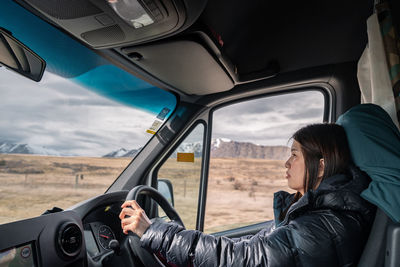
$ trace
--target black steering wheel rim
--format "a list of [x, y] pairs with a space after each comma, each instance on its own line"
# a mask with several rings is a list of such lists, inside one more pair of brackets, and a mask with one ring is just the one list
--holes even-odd
[[[157, 203], [164, 211], [168, 217], [172, 221], [184, 227], [184, 225], [181, 219], [176, 211], [166, 199], [155, 189], [151, 187], [144, 185], [139, 185], [130, 190], [126, 197], [126, 200], [138, 200], [139, 195], [147, 195]], [[135, 233], [129, 232], [129, 243], [131, 250], [140, 260], [144, 265], [149, 266], [156, 266], [165, 267], [166, 265], [162, 262], [158, 258], [155, 254], [151, 253], [145, 249], [140, 246], [140, 239]]]
[[152, 199], [161, 207], [168, 217], [172, 221], [184, 227], [184, 224], [177, 212], [171, 205], [165, 197], [160, 194], [157, 190], [149, 186], [145, 185], [139, 185], [130, 190], [128, 194], [127, 195], [126, 200], [133, 200], [137, 201], [140, 194], [141, 195], [146, 195], [150, 197]]

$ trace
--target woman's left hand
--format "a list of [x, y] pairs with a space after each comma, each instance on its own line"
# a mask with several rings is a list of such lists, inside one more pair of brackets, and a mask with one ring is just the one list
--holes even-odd
[[[144, 233], [150, 225], [151, 223], [150, 219], [147, 216], [145, 212], [138, 204], [135, 200], [131, 200], [124, 202], [122, 206], [121, 205], [122, 210], [119, 216], [121, 220], [121, 225], [124, 234], [128, 234], [128, 231], [131, 231], [138, 235], [141, 238]], [[126, 218], [125, 216], [131, 216]]]

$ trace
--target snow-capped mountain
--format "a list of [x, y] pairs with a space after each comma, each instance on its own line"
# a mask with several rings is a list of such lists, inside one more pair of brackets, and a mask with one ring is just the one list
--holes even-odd
[[109, 153], [103, 156], [104, 157], [113, 158], [128, 157], [132, 158], [142, 149], [140, 148], [136, 149], [128, 150], [124, 148], [121, 148], [117, 150]]
[[[251, 158], [266, 159], [285, 160], [289, 156], [290, 148], [286, 146], [268, 146], [258, 145], [247, 142], [239, 142], [224, 138], [220, 138], [216, 139], [213, 139], [211, 145], [211, 157], [226, 158]], [[202, 142], [184, 143], [180, 144], [171, 157], [176, 157], [178, 153], [194, 153], [196, 158], [201, 157], [203, 148]], [[139, 152], [141, 148], [129, 150], [122, 148], [104, 155], [103, 157], [134, 157]]]
[[234, 141], [224, 138], [213, 139], [211, 145], [211, 157], [226, 158], [251, 158], [268, 159], [283, 160], [287, 159], [290, 153], [290, 148], [286, 146], [269, 146], [257, 145], [252, 143], [246, 142], [240, 142]]
[[184, 143], [180, 144], [176, 151], [176, 152], [181, 153], [194, 153], [195, 155], [195, 157], [201, 157], [202, 155], [202, 151], [203, 147], [202, 146], [202, 142], [198, 141], [200, 142], [186, 143]]
[[125, 153], [123, 157], [128, 157], [132, 158], [138, 154], [138, 152], [142, 149], [140, 148], [136, 149], [129, 150], [126, 154]]
[[[196, 142], [192, 143], [182, 143], [174, 153], [171, 157], [176, 157], [176, 152], [183, 153], [195, 153], [195, 157], [201, 157], [202, 153], [202, 142]], [[133, 158], [141, 149], [141, 148], [136, 149], [128, 150], [124, 148], [120, 148], [120, 149], [111, 152], [103, 156], [104, 157], [112, 158], [125, 157], [129, 157]]]
[[[224, 138], [219, 138], [217, 139], [213, 139], [211, 145], [211, 157], [226, 158], [249, 158], [272, 159], [284, 160], [288, 157], [290, 150], [287, 146], [264, 146], [246, 142], [240, 142], [234, 141]], [[5, 142], [0, 142], [0, 153], [7, 154], [32, 154], [41, 155], [66, 156], [54, 150], [43, 147], [25, 144], [16, 144]], [[194, 142], [190, 143], [181, 143], [172, 156], [172, 157], [176, 157], [176, 153], [194, 153], [196, 158], [201, 157], [203, 148], [202, 142]], [[142, 148], [127, 150], [129, 149], [121, 148], [105, 155], [102, 157], [115, 158], [126, 157], [133, 158]]]
[[105, 157], [122, 157], [128, 152], [125, 148], [121, 148], [115, 151], [113, 151], [105, 155], [102, 156]]
[[29, 154], [48, 155], [61, 156], [61, 155], [58, 151], [51, 149], [39, 146], [24, 144], [16, 144], [5, 142], [0, 142], [0, 153], [5, 154]]
[[216, 138], [218, 139], [213, 139], [212, 142], [211, 146], [211, 150], [219, 148], [222, 143], [226, 143], [231, 142], [231, 140], [226, 138]]

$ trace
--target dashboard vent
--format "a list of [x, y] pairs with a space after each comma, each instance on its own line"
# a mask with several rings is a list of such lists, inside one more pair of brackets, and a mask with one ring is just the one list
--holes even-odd
[[64, 223], [60, 228], [58, 235], [58, 246], [63, 255], [69, 257], [73, 257], [77, 256], [80, 252], [82, 247], [82, 232], [78, 225], [74, 223]]

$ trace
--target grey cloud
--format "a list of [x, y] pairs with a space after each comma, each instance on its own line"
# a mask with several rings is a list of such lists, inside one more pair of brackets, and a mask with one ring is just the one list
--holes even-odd
[[252, 131], [245, 127], [237, 127], [236, 131], [230, 132], [222, 131], [213, 133], [213, 138], [222, 138], [220, 137], [228, 138], [232, 140], [247, 142], [251, 142], [263, 145], [287, 145], [288, 142], [293, 133], [304, 125], [297, 123], [289, 123], [274, 127], [266, 127], [258, 131]]
[[24, 134], [16, 133], [15, 134], [7, 132], [3, 127], [0, 127], [1, 136], [0, 139], [1, 142], [18, 143], [26, 136]]
[[[15, 143], [26, 143], [33, 145], [42, 146], [56, 150], [63, 154], [94, 156], [100, 156], [122, 147], [129, 148], [137, 148], [143, 145], [151, 136], [145, 132], [147, 127], [151, 126], [154, 116], [141, 111], [136, 111], [130, 107], [124, 107], [94, 93], [81, 88], [72, 83], [64, 85], [54, 75], [47, 76], [50, 86], [44, 82], [34, 83], [28, 80], [9, 78], [9, 74], [0, 70], [0, 81], [8, 81], [0, 83], [0, 140]], [[8, 88], [10, 84], [14, 85], [12, 89]]]
[[100, 135], [93, 133], [80, 130], [76, 130], [78, 131], [74, 131], [73, 134], [80, 137], [89, 138], [95, 138], [95, 139], [100, 137]]
[[[0, 100], [3, 100], [0, 106], [0, 114], [9, 114], [0, 118], [0, 139], [16, 143], [30, 140], [35, 145], [43, 145], [67, 154], [99, 156], [122, 147], [129, 149], [136, 148], [143, 145], [151, 136], [144, 131], [151, 126], [154, 116], [143, 113], [132, 113], [132, 108], [122, 108], [114, 102], [101, 97], [94, 93], [85, 90], [73, 83], [62, 84], [54, 75], [49, 75], [49, 80], [52, 87], [43, 83], [37, 84], [30, 82], [21, 84], [19, 80], [10, 80], [14, 90], [4, 87], [4, 83], [0, 82]], [[253, 100], [246, 105], [241, 104], [217, 110], [213, 130], [213, 137], [224, 137], [239, 141], [247, 141], [260, 144], [277, 145], [286, 145], [289, 138], [298, 127], [315, 119], [312, 115], [318, 106], [322, 106], [321, 96], [317, 94], [310, 94], [301, 93], [293, 95], [273, 96], [268, 98]], [[4, 79], [0, 69], [0, 81]], [[50, 126], [42, 122], [48, 121]], [[42, 107], [38, 113], [38, 106]], [[40, 91], [45, 93], [39, 96]], [[26, 87], [32, 89], [27, 91]]]
[[310, 118], [321, 119], [322, 121], [323, 115], [323, 111], [322, 107], [318, 108], [305, 108], [298, 111], [296, 113], [288, 114], [286, 116], [291, 119], [306, 118]]
[[44, 134], [53, 137], [51, 138], [55, 138], [60, 135], [60, 131], [56, 129], [47, 129], [44, 127], [39, 127], [36, 125], [30, 128], [29, 123], [25, 123], [17, 121], [14, 121], [10, 123], [1, 123], [0, 128], [0, 132], [3, 139], [9, 140], [9, 142], [18, 142], [16, 143], [26, 142], [30, 138], [35, 135], [35, 136], [39, 136]]
[[215, 112], [216, 116], [222, 116], [233, 122], [244, 118], [248, 115], [260, 115], [276, 113], [277, 114], [284, 115], [290, 118], [294, 118], [299, 113], [311, 108], [316, 109], [323, 107], [323, 99], [322, 94], [316, 91], [309, 91], [305, 92], [295, 93], [274, 96], [246, 101], [221, 108]]
[[[223, 137], [239, 141], [245, 141], [268, 145], [287, 145], [290, 137], [297, 129], [306, 124], [320, 122], [322, 121], [322, 115], [323, 99], [320, 93], [311, 92], [313, 93], [300, 93], [292, 95], [288, 95], [275, 96], [246, 103], [240, 108], [227, 107], [224, 111], [219, 112], [215, 114], [213, 129], [213, 138]], [[259, 113], [254, 114], [243, 112], [243, 110], [252, 110], [253, 105], [258, 106], [255, 108]], [[266, 112], [261, 112], [261, 105]]]
[[45, 128], [45, 127], [39, 124], [31, 124], [29, 127], [31, 131], [35, 131], [40, 132], [46, 129]]
[[259, 105], [256, 103], [251, 104], [253, 105], [243, 105], [243, 101], [242, 103], [234, 104], [230, 107], [229, 106], [229, 111], [223, 108], [216, 111], [216, 113], [220, 113], [228, 115], [228, 113], [232, 112], [232, 111], [236, 114], [246, 115], [247, 114], [258, 114], [267, 112], [273, 110], [273, 107], [268, 106], [264, 105]]
[[51, 105], [59, 105], [78, 106], [86, 106], [84, 107], [91, 106], [119, 106], [117, 103], [110, 101], [106, 99], [100, 98], [95, 99], [91, 98], [84, 98], [80, 97], [82, 98], [70, 98], [62, 100], [58, 99], [53, 101], [51, 101]]

